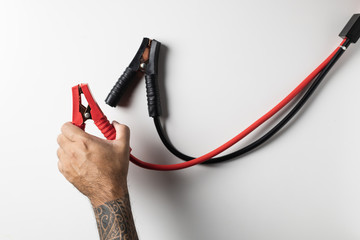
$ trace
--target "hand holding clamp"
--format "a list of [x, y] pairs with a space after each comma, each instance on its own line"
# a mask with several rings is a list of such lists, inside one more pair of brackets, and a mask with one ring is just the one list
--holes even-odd
[[[116, 136], [116, 132], [114, 126], [110, 124], [107, 118], [103, 113], [98, 105], [94, 99], [87, 84], [80, 84], [72, 87], [73, 103], [73, 116], [72, 123], [77, 126], [84, 130], [85, 128], [85, 121], [89, 119], [93, 120], [95, 124], [103, 134], [108, 140], [114, 140]], [[81, 99], [81, 94], [83, 94], [88, 102], [88, 106], [86, 107], [82, 104]]]
[[148, 38], [143, 38], [143, 40], [138, 51], [130, 64], [118, 80], [107, 97], [105, 101], [109, 106], [115, 107], [124, 93], [131, 80], [135, 77], [136, 73], [141, 72], [145, 72], [145, 78], [147, 97], [148, 108], [149, 116], [152, 117], [161, 116], [161, 108], [157, 77], [158, 73], [158, 62], [160, 50], [161, 43], [155, 40], [151, 40]]

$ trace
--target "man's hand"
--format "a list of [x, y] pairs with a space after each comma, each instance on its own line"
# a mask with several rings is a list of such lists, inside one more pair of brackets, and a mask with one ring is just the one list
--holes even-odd
[[59, 160], [58, 167], [60, 171], [68, 181], [72, 183], [77, 189], [89, 198], [93, 206], [96, 207], [110, 201], [122, 198], [128, 193], [127, 188], [127, 175], [129, 163], [129, 144], [130, 132], [127, 126], [114, 122], [114, 126], [116, 130], [116, 139], [111, 141], [98, 138], [87, 133], [70, 123], [66, 123], [62, 126], [60, 135], [57, 140], [60, 147], [57, 152]]

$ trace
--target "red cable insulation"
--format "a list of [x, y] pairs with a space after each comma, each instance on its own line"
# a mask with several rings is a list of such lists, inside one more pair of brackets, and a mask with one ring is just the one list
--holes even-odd
[[227, 142], [219, 147], [208, 153], [204, 155], [190, 161], [176, 164], [166, 165], [156, 164], [145, 162], [141, 160], [130, 154], [130, 161], [139, 166], [143, 168], [154, 170], [165, 171], [177, 170], [187, 168], [203, 162], [219, 154], [232, 146], [245, 137], [270, 118], [285, 106], [305, 88], [323, 69], [330, 61], [334, 56], [341, 46], [345, 43], [346, 39], [345, 38], [337, 49], [323, 62], [307, 77], [288, 95], [279, 103], [273, 108], [243, 131]]

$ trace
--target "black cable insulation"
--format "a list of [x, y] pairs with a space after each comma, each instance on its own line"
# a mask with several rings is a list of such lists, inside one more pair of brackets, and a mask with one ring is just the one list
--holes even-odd
[[[222, 162], [236, 158], [249, 152], [253, 150], [261, 145], [267, 141], [284, 127], [299, 111], [309, 99], [315, 91], [325, 77], [331, 69], [339, 59], [345, 51], [347, 47], [351, 44], [351, 40], [346, 40], [343, 45], [339, 49], [334, 56], [330, 61], [324, 68], [315, 78], [312, 82], [311, 86], [307, 89], [303, 96], [287, 115], [275, 126], [269, 131], [257, 140], [246, 146], [232, 153], [222, 156], [210, 159], [202, 164], [209, 164]], [[195, 158], [190, 156], [183, 153], [178, 150], [174, 146], [169, 139], [163, 128], [159, 117], [154, 117], [154, 123], [159, 136], [161, 140], [167, 149], [173, 154], [177, 157], [183, 160], [189, 161]]]

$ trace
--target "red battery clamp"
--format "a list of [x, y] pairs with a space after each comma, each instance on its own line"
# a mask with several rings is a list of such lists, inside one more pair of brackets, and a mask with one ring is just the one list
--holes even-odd
[[[73, 104], [73, 114], [72, 123], [77, 126], [84, 130], [85, 128], [85, 120], [92, 119], [97, 127], [108, 140], [114, 140], [116, 136], [116, 132], [114, 126], [110, 124], [107, 118], [103, 113], [97, 103], [94, 99], [90, 91], [88, 84], [80, 84], [73, 87], [72, 86]], [[82, 104], [81, 97], [82, 93], [89, 105], [86, 107]]]

